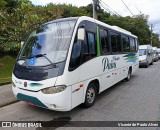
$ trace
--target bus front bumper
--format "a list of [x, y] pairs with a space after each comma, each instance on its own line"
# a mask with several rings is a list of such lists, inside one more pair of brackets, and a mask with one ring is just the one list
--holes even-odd
[[43, 94], [41, 91], [35, 92], [21, 89], [17, 87], [13, 87], [12, 85], [12, 90], [16, 98], [25, 102], [31, 105], [39, 106], [40, 107], [53, 110], [58, 111], [68, 111], [72, 109], [71, 104], [71, 87], [67, 87], [64, 91], [58, 93], [52, 94]]

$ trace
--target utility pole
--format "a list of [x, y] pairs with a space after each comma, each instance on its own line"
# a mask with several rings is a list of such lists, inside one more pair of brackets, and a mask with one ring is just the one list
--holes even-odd
[[151, 24], [151, 47], [152, 45], [152, 36], [153, 38], [152, 34], [153, 28], [153, 24]]
[[99, 0], [93, 0], [93, 17], [94, 19], [98, 19], [97, 13], [100, 9], [99, 2]]

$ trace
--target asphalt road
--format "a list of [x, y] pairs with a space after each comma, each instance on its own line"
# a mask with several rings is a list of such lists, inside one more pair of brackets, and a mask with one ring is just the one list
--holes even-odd
[[[129, 82], [122, 81], [108, 89], [99, 95], [97, 100], [94, 106], [85, 110], [81, 105], [68, 112], [59, 112], [53, 111], [31, 106], [21, 101], [4, 107], [0, 108], [0, 121], [52, 121], [61, 118], [66, 118], [73, 121], [160, 121], [160, 65], [160, 61], [154, 63], [154, 65], [150, 65], [149, 68], [140, 68], [137, 72], [133, 74]], [[137, 129], [142, 129], [146, 130], [146, 129], [150, 130], [151, 128], [136, 128]], [[160, 130], [160, 128], [155, 127], [151, 129]], [[45, 128], [37, 128], [37, 130], [42, 130]], [[75, 129], [75, 128], [62, 128], [64, 129]], [[87, 128], [89, 129], [99, 129], [97, 128]], [[114, 129], [119, 130], [120, 128], [111, 128]], [[126, 129], [135, 129], [135, 128], [124, 128]], [[54, 129], [56, 128], [47, 128], [50, 129]], [[106, 129], [105, 127], [100, 129]], [[61, 129], [61, 128], [57, 128], [57, 129]], [[81, 128], [76, 128], [77, 129]]]

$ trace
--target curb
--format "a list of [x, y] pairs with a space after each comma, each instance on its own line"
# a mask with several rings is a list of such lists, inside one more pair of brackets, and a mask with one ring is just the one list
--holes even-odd
[[0, 103], [0, 108], [7, 106], [20, 101], [20, 100], [17, 99], [17, 100], [12, 101], [1, 104]]
[[8, 82], [4, 83], [0, 83], [0, 86], [4, 85], [11, 84], [11, 82]]
[[8, 82], [4, 83], [5, 85], [0, 86], [0, 108], [1, 108], [8, 105], [15, 103], [19, 101], [14, 95], [12, 91], [12, 87], [10, 83], [11, 82]]

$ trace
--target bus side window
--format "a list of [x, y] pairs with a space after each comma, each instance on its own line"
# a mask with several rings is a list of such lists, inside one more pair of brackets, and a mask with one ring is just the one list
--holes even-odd
[[76, 36], [72, 49], [71, 58], [70, 59], [69, 70], [72, 71], [77, 68], [80, 64], [81, 56], [81, 41], [77, 41], [77, 36]]
[[104, 30], [102, 29], [100, 29], [100, 37], [101, 51], [102, 55], [105, 55], [107, 52], [105, 39], [104, 34]]
[[[83, 50], [81, 54], [82, 54], [81, 63], [82, 64], [86, 62], [96, 56], [97, 52], [95, 38], [95, 33], [90, 32], [86, 32], [86, 39], [82, 45], [82, 51]], [[84, 47], [88, 49], [87, 52], [86, 49], [83, 48]]]
[[138, 50], [138, 43], [137, 39], [133, 39], [135, 40], [136, 48], [135, 46], [136, 49], [136, 53]]
[[86, 35], [85, 33], [85, 37], [83, 42], [82, 40], [81, 46], [82, 44], [81, 53], [82, 54], [87, 54], [88, 52], [88, 48]]
[[122, 51], [122, 48], [121, 35], [117, 34], [117, 48], [119, 53], [123, 52]]
[[109, 53], [110, 52], [110, 48], [108, 36], [108, 31], [104, 30], [104, 34], [106, 46], [106, 52]]
[[111, 42], [112, 52], [117, 52], [117, 41], [115, 33], [110, 33], [111, 37]]
[[102, 55], [106, 55], [109, 51], [109, 45], [108, 38], [108, 34], [106, 30], [100, 29], [100, 37], [101, 51]]
[[97, 52], [96, 49], [97, 51], [96, 47], [95, 36], [95, 34], [91, 32], [87, 32], [87, 40], [89, 52], [89, 54], [91, 54], [96, 56]]
[[123, 46], [123, 52], [130, 52], [130, 48], [129, 37], [128, 36], [124, 36], [123, 34], [122, 38]]
[[136, 44], [134, 38], [131, 38], [130, 36], [130, 52], [136, 52]]
[[121, 53], [122, 52], [121, 39], [120, 35], [116, 33], [112, 32], [110, 33], [111, 41], [111, 45], [113, 54], [115, 51], [116, 53], [119, 52]]

